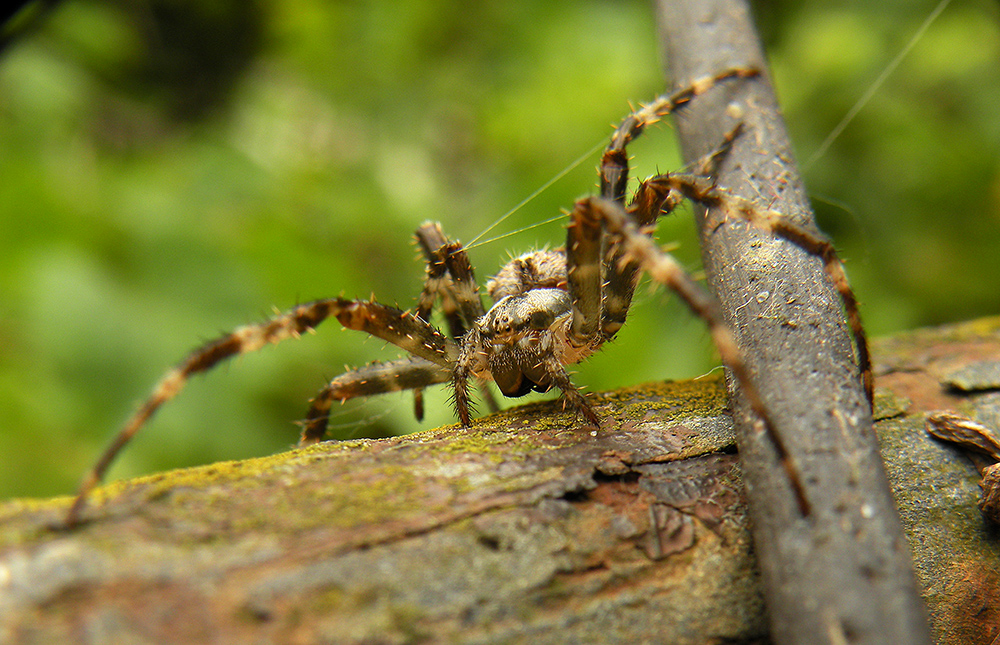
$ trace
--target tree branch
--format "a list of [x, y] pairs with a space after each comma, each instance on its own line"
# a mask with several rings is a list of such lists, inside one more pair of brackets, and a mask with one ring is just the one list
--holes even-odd
[[[732, 217], [721, 226], [715, 226], [721, 216], [696, 207], [702, 238], [702, 254], [708, 278], [736, 335], [759, 390], [795, 464], [802, 473], [812, 515], [803, 519], [773, 449], [738, 392], [734, 392], [739, 445], [753, 520], [755, 543], [763, 570], [773, 635], [778, 643], [929, 643], [924, 609], [917, 592], [909, 555], [879, 456], [867, 401], [854, 363], [853, 350], [837, 293], [825, 277], [821, 260], [796, 245]], [[742, 132], [718, 167], [717, 183], [734, 194], [780, 212], [798, 224], [815, 229], [815, 224], [767, 74], [697, 97], [676, 114], [677, 128], [686, 161], [692, 162], [715, 150], [738, 122], [743, 124]], [[766, 63], [744, 0], [658, 0], [658, 18], [671, 77], [677, 87], [731, 67], [748, 66], [766, 70]]]

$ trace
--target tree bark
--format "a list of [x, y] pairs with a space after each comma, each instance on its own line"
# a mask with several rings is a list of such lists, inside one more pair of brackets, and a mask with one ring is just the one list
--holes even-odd
[[[871, 429], [871, 416], [855, 363], [850, 334], [844, 321], [839, 294], [825, 277], [822, 260], [789, 241], [726, 214], [696, 207], [705, 270], [785, 447], [800, 472], [811, 513], [803, 517], [775, 449], [738, 391], [734, 391], [738, 439], [754, 529], [754, 541], [763, 573], [773, 636], [778, 643], [928, 643], [925, 611], [918, 595], [910, 557]], [[715, 151], [738, 123], [743, 129], [717, 167], [717, 185], [814, 231], [815, 223], [767, 72], [766, 62], [745, 0], [662, 0], [656, 4], [670, 76], [677, 88], [732, 67], [755, 67], [763, 72], [760, 76], [720, 87], [695, 98], [676, 113], [677, 130], [686, 161], [693, 162]]]
[[[0, 506], [0, 642], [542, 643], [767, 643], [769, 631], [727, 397], [720, 378], [662, 383], [591, 395], [608, 423], [595, 434], [553, 402], [523, 406], [485, 418], [466, 431], [452, 426], [400, 438], [323, 444], [270, 457], [174, 471], [101, 488], [80, 529], [63, 533], [47, 528], [64, 516], [70, 499], [10, 501]], [[943, 329], [911, 333], [880, 343], [877, 430], [931, 617], [935, 641], [942, 645], [989, 645], [1000, 631], [1000, 543], [977, 509], [979, 474], [967, 456], [925, 433], [923, 412], [947, 407], [995, 428], [1000, 424], [1000, 396], [973, 384], [958, 390], [953, 375], [969, 365], [1000, 367], [1000, 318]]]

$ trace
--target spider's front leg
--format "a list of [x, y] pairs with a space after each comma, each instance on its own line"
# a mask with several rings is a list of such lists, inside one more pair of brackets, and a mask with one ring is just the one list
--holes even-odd
[[[565, 330], [565, 337], [558, 340], [567, 344], [565, 355], [574, 357], [571, 362], [576, 362], [576, 356], [584, 357], [596, 351], [611, 336], [605, 334], [602, 324], [602, 291], [604, 280], [601, 257], [602, 233], [600, 226], [595, 227], [577, 217], [578, 213], [575, 209], [567, 232], [566, 257], [566, 276], [571, 309]], [[567, 402], [595, 426], [600, 426], [600, 418], [581, 391], [573, 384], [561, 361], [552, 354], [547, 354], [540, 360], [540, 364], [549, 374], [553, 383], [561, 389]]]
[[[467, 254], [460, 243], [450, 240], [444, 233], [439, 223], [429, 221], [419, 226], [415, 235], [417, 243], [426, 259], [427, 267], [424, 287], [418, 299], [416, 316], [430, 323], [430, 315], [436, 301], [440, 300], [440, 306], [452, 338], [458, 342], [485, 312], [479, 293], [472, 266]], [[490, 412], [495, 412], [500, 409], [485, 381], [480, 381], [480, 393]], [[421, 388], [414, 388], [415, 413], [419, 421], [422, 417], [423, 397]]]
[[374, 302], [356, 301], [339, 298], [330, 298], [303, 304], [262, 323], [242, 327], [197, 349], [161, 379], [150, 396], [113, 439], [90, 472], [85, 476], [65, 520], [65, 526], [71, 527], [78, 523], [88, 494], [100, 482], [117, 455], [163, 404], [176, 397], [194, 374], [207, 371], [225, 360], [237, 355], [253, 352], [271, 344], [298, 337], [303, 333], [312, 330], [330, 316], [337, 318], [344, 327], [363, 331], [387, 341], [424, 360], [449, 369], [457, 353], [454, 343], [427, 323], [403, 311]]

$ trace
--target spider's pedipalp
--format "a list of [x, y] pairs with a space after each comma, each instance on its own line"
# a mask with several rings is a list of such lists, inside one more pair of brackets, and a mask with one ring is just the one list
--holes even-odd
[[470, 347], [478, 348], [479, 342], [479, 331], [474, 327], [465, 335], [462, 350], [453, 368], [452, 376], [453, 394], [453, 401], [456, 413], [462, 426], [467, 427], [471, 425], [470, 401], [468, 391], [468, 381], [472, 374], [476, 364], [480, 357], [476, 355], [477, 349], [470, 349]]
[[477, 323], [463, 339], [460, 354], [455, 364], [453, 376], [455, 406], [462, 425], [471, 423], [467, 381], [472, 377], [492, 379], [507, 397], [520, 397], [532, 391], [545, 392], [555, 386], [561, 390], [568, 404], [593, 424], [597, 424], [598, 417], [579, 390], [571, 381], [564, 366], [584, 359], [601, 345], [600, 337], [585, 339], [582, 345], [576, 345], [572, 339], [573, 306], [570, 294], [564, 289], [538, 288], [508, 296], [496, 303]]

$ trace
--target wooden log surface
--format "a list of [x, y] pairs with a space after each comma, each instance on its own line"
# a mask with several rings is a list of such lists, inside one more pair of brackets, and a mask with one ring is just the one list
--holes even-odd
[[[650, 384], [592, 395], [606, 421], [599, 431], [584, 428], [555, 401], [518, 407], [480, 420], [469, 430], [447, 427], [392, 439], [329, 443], [259, 459], [179, 470], [110, 485], [100, 490], [80, 529], [63, 533], [50, 528], [65, 512], [70, 499], [9, 501], [0, 506], [0, 642], [575, 643], [766, 643], [770, 638], [722, 379], [712, 376], [692, 381]], [[1000, 633], [1000, 543], [997, 529], [977, 511], [979, 472], [963, 452], [926, 435], [923, 415], [928, 410], [951, 409], [999, 429], [1000, 318], [898, 335], [877, 343], [877, 428], [886, 468], [904, 524], [937, 644], [990, 645]]]

